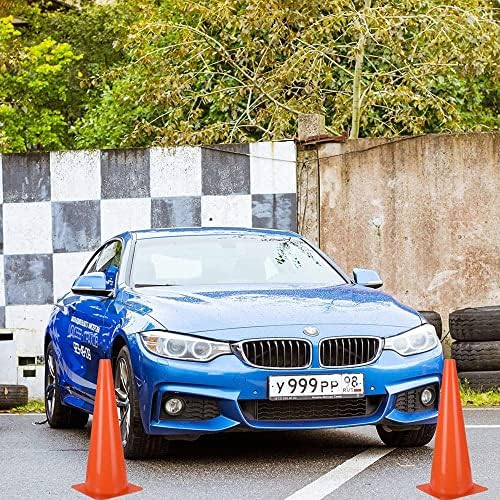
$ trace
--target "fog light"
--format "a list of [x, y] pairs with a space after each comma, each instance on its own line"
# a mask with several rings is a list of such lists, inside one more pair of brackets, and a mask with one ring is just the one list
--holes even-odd
[[430, 388], [426, 388], [421, 392], [420, 396], [421, 402], [424, 406], [429, 406], [433, 404], [435, 399], [435, 393], [434, 389]]
[[184, 410], [185, 406], [185, 404], [183, 400], [179, 398], [169, 398], [165, 403], [164, 406], [165, 411], [170, 415], [174, 416], [178, 415]]

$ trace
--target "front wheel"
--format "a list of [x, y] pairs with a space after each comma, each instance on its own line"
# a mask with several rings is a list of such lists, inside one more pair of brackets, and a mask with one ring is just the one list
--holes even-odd
[[430, 424], [413, 427], [415, 428], [407, 430], [399, 430], [383, 425], [377, 425], [376, 427], [378, 435], [385, 445], [392, 447], [419, 447], [427, 445], [431, 441], [434, 436], [436, 428], [436, 424]]
[[161, 437], [148, 435], [144, 431], [141, 419], [138, 396], [133, 374], [129, 350], [125, 345], [120, 351], [116, 360], [114, 378], [115, 392], [123, 447], [125, 457], [131, 459], [138, 459], [153, 458], [162, 456], [167, 452], [168, 442]]
[[82, 429], [87, 423], [89, 418], [88, 414], [80, 410], [62, 404], [59, 386], [56, 357], [53, 345], [51, 341], [47, 348], [45, 358], [45, 411], [48, 424], [53, 428], [65, 428]]

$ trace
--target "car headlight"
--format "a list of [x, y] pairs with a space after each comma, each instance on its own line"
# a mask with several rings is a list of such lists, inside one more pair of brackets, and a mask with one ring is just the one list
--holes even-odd
[[143, 344], [147, 350], [154, 354], [173, 359], [195, 361], [209, 361], [221, 355], [232, 353], [229, 343], [215, 341], [168, 332], [158, 331], [150, 331], [140, 333]]
[[403, 356], [407, 356], [422, 353], [434, 349], [439, 343], [435, 329], [431, 324], [424, 324], [419, 327], [413, 329], [407, 332], [391, 337], [385, 339], [384, 349], [388, 350], [392, 350]]

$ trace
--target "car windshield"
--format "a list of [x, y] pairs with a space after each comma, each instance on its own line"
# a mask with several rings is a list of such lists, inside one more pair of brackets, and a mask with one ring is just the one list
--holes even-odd
[[256, 235], [238, 235], [179, 236], [138, 240], [136, 244], [131, 274], [132, 286], [160, 286], [234, 284], [292, 284], [339, 285], [347, 282], [325, 259], [300, 238]]

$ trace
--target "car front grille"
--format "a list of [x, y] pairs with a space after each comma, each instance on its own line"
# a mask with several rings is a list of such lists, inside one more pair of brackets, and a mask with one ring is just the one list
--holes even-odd
[[[437, 396], [432, 405], [428, 406], [423, 405], [421, 401], [420, 396], [425, 387], [420, 388], [400, 393], [397, 396], [395, 404], [395, 408], [403, 412], [414, 412], [418, 411], [436, 409], [437, 407]], [[438, 385], [433, 385], [432, 387], [437, 395], [438, 393]]]
[[255, 340], [245, 341], [239, 344], [238, 349], [241, 355], [247, 363], [253, 366], [267, 368], [303, 368], [307, 367], [311, 364], [312, 352], [312, 348], [309, 341], [298, 339], [264, 339], [260, 340]]
[[322, 366], [327, 367], [352, 366], [364, 364], [371, 362], [377, 357], [381, 346], [381, 339], [373, 337], [340, 337], [321, 340], [320, 345], [320, 362]]
[[299, 421], [332, 420], [346, 418], [371, 416], [378, 408], [382, 400], [382, 396], [370, 396], [372, 397], [328, 399], [318, 400], [292, 400], [286, 401], [252, 400], [240, 401], [240, 406], [244, 414], [249, 420], [266, 421]]

